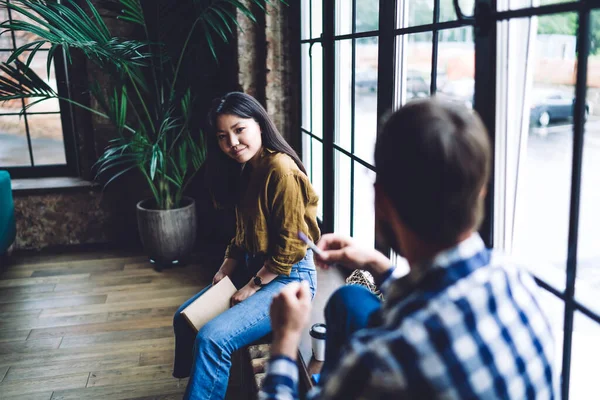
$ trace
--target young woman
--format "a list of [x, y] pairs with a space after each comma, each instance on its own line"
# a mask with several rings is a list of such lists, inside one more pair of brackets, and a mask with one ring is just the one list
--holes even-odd
[[208, 287], [184, 303], [175, 314], [174, 327], [176, 340], [173, 376], [178, 378], [190, 376], [184, 399], [224, 399], [227, 387], [232, 353], [271, 332], [269, 309], [272, 297], [291, 281], [308, 281], [313, 297], [316, 289], [316, 274], [311, 250], [296, 236], [300, 230], [315, 242], [320, 238], [316, 217], [318, 198], [308, 180], [305, 169], [296, 153], [285, 141], [262, 106], [252, 97], [242, 93], [232, 92], [216, 100], [209, 115], [210, 132], [208, 136], [207, 177], [215, 203], [221, 206], [234, 206], [236, 213], [236, 235], [226, 250], [224, 261], [211, 284], [215, 284], [226, 276], [230, 277], [238, 289], [231, 299], [232, 307], [208, 323], [196, 334], [180, 314], [183, 309], [201, 295]]

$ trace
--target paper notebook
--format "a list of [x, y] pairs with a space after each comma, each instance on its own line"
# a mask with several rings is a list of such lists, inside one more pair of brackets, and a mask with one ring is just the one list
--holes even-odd
[[227, 276], [209, 289], [201, 296], [184, 309], [181, 313], [193, 328], [197, 331], [208, 322], [225, 311], [230, 308], [230, 300], [237, 290], [231, 281]]

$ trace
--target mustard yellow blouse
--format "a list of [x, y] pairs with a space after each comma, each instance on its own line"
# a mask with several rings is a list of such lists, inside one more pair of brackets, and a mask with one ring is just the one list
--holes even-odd
[[264, 148], [253, 170], [251, 170], [246, 190], [236, 208], [236, 235], [227, 248], [225, 257], [243, 261], [246, 252], [255, 255], [266, 255], [265, 265], [269, 271], [277, 274], [290, 275], [291, 267], [305, 256], [308, 246], [297, 237], [298, 231], [302, 231], [314, 242], [319, 240], [321, 234], [316, 221], [318, 198], [307, 177], [287, 154], [280, 153]]

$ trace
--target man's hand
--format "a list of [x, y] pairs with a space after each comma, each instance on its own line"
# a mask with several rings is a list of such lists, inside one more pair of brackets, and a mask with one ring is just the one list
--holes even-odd
[[254, 294], [258, 291], [258, 288], [254, 286], [250, 281], [249, 283], [235, 293], [234, 294], [231, 298], [231, 305], [232, 307], [248, 298]]
[[327, 234], [322, 236], [317, 245], [322, 251], [321, 256], [315, 254], [316, 264], [320, 267], [326, 269], [330, 268], [333, 264], [339, 264], [351, 270], [360, 269], [370, 272], [375, 278], [382, 275], [391, 268], [391, 261], [381, 253], [374, 249], [365, 249], [358, 247], [352, 239], [343, 237], [333, 234]]
[[270, 310], [271, 321], [274, 339], [272, 346], [272, 353], [287, 356], [295, 360], [302, 331], [309, 322], [311, 307], [311, 296], [309, 286], [307, 282], [303, 281], [302, 283], [297, 282], [293, 282], [289, 284], [278, 294], [273, 299]]
[[233, 259], [229, 258], [226, 258], [220, 268], [217, 272], [213, 278], [212, 284], [215, 285], [220, 281], [226, 277], [224, 276], [231, 276], [237, 264], [237, 261]]

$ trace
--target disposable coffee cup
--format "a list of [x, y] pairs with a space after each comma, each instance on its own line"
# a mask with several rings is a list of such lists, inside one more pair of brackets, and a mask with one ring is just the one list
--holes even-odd
[[314, 359], [318, 361], [325, 361], [325, 349], [326, 329], [326, 325], [322, 323], [318, 323], [311, 326], [310, 333], [312, 345], [312, 350]]

